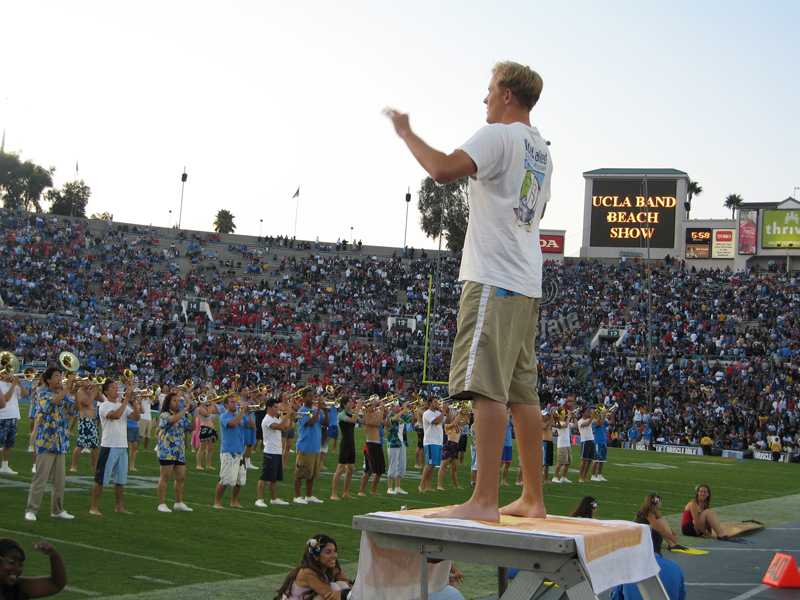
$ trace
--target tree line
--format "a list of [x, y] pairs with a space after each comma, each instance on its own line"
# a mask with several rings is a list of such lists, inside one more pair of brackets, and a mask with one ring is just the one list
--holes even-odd
[[[86, 208], [92, 189], [82, 180], [67, 181], [60, 189], [53, 186], [54, 166], [46, 168], [29, 160], [22, 160], [20, 152], [7, 152], [0, 150], [0, 197], [4, 208], [14, 210], [19, 209], [30, 212], [46, 212], [52, 214], [65, 216], [86, 217]], [[42, 201], [50, 204], [47, 212], [42, 209]]]

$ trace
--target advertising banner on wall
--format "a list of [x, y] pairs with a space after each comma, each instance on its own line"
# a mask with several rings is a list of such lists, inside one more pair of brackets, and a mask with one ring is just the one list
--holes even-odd
[[653, 248], [673, 248], [675, 244], [676, 198], [677, 180], [648, 180], [646, 196], [642, 179], [636, 180], [593, 180], [590, 246], [595, 247], [643, 248], [649, 246]]
[[686, 243], [685, 258], [690, 259], [706, 259], [710, 258], [710, 253], [712, 230], [709, 228], [686, 228]]
[[540, 235], [540, 241], [541, 251], [544, 253], [563, 253], [564, 243], [564, 236], [550, 235]]
[[740, 255], [752, 255], [756, 253], [758, 212], [755, 210], [741, 210], [739, 213], [739, 238], [738, 250]]
[[800, 247], [800, 211], [790, 210], [765, 210], [763, 213], [761, 247], [765, 249], [783, 247], [787, 247], [791, 244], [795, 247]]
[[655, 448], [657, 452], [662, 452], [674, 454], [701, 456], [703, 453], [702, 448], [694, 446], [677, 446], [656, 444]]
[[717, 259], [729, 259], [734, 257], [734, 230], [730, 229], [712, 229], [712, 258]]

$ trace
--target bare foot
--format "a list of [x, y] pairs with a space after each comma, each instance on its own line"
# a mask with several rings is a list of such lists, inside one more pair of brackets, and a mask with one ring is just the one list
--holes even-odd
[[245, 508], [240, 504], [238, 503], [234, 504], [232, 503], [230, 506], [234, 508]]
[[437, 487], [436, 490], [439, 491], [445, 491], [445, 488], [443, 487]]
[[515, 485], [520, 486], [524, 485], [523, 484], [523, 482], [519, 481], [518, 480], [515, 484]]
[[102, 513], [98, 512], [100, 511], [96, 509], [91, 509], [90, 512], [90, 514], [98, 516], [102, 516]]
[[585, 479], [580, 479], [579, 478], [578, 483], [584, 483], [588, 481]]
[[339, 497], [334, 495], [329, 498], [332, 500], [337, 500], [337, 501], [341, 499]]
[[420, 487], [418, 487], [418, 490], [421, 492], [425, 492], [426, 490]]
[[463, 487], [459, 486], [454, 486], [454, 489], [464, 489]]
[[70, 472], [76, 472], [78, 471], [77, 468], [72, 468], [71, 467]]
[[549, 484], [553, 483], [550, 480], [545, 478], [543, 482], [544, 483]]
[[135, 514], [123, 508], [117, 508], [116, 510], [115, 508], [115, 512], [122, 514]]
[[370, 492], [370, 495], [379, 496], [383, 495], [379, 492]]
[[504, 507], [500, 508], [500, 514], [507, 515], [531, 518], [546, 518], [546, 509], [543, 501], [536, 502], [525, 499], [521, 497], [514, 502]]
[[509, 484], [507, 482], [503, 481], [501, 481], [499, 485], [504, 486], [508, 486]]
[[200, 466], [197, 466], [196, 469], [199, 470], [204, 470], [204, 468]]
[[343, 494], [342, 498], [347, 499], [356, 499], [355, 497], [349, 494]]
[[462, 505], [457, 505], [450, 509], [427, 515], [424, 518], [444, 518], [466, 520], [474, 520], [492, 522], [500, 522], [500, 513], [496, 506], [490, 507], [482, 506], [471, 500]]
[[359, 492], [357, 495], [360, 497], [366, 497], [366, 494], [362, 492]]
[[213, 508], [220, 509], [224, 509], [225, 507], [220, 504], [215, 504], [214, 503]]
[[133, 467], [129, 467], [131, 468], [128, 470], [133, 471], [137, 471], [137, 469]]

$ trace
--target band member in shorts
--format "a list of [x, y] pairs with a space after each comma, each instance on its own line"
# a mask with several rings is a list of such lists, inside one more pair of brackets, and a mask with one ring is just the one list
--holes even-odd
[[98, 449], [100, 445], [99, 430], [97, 420], [97, 410], [94, 402], [101, 397], [99, 385], [90, 385], [88, 381], [84, 381], [76, 393], [77, 406], [79, 411], [76, 447], [72, 457], [71, 472], [76, 472], [79, 458], [84, 448], [88, 448], [90, 452], [92, 471], [96, 470], [97, 465]]
[[243, 508], [238, 499], [241, 489], [246, 483], [246, 469], [244, 461], [245, 437], [245, 430], [255, 430], [255, 422], [252, 412], [248, 412], [248, 401], [234, 396], [228, 396], [225, 401], [226, 412], [222, 414], [219, 420], [222, 431], [222, 440], [220, 448], [220, 459], [221, 463], [219, 481], [216, 487], [215, 495], [214, 508], [222, 509], [222, 497], [227, 487], [232, 487], [231, 507]]

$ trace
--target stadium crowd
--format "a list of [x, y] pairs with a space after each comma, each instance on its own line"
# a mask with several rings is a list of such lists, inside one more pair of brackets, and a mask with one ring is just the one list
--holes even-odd
[[[244, 378], [243, 385], [338, 384], [360, 394], [396, 392], [444, 395], [447, 384], [422, 385], [422, 380], [446, 382], [460, 288], [457, 257], [405, 259], [356, 253], [316, 252], [316, 245], [269, 237], [252, 244], [221, 244], [220, 236], [195, 233], [166, 236], [153, 227], [91, 227], [88, 221], [3, 212], [0, 216], [0, 295], [7, 310], [0, 324], [0, 344], [25, 362], [40, 361], [50, 364], [61, 350], [73, 351], [89, 370], [114, 375], [134, 366], [141, 382], [211, 381], [225, 388], [236, 373]], [[798, 454], [800, 408], [796, 407], [799, 302], [797, 278], [779, 271], [686, 270], [680, 262], [668, 259], [650, 267], [630, 262], [616, 266], [586, 260], [573, 264], [547, 263], [545, 275], [558, 284], [557, 300], [541, 308], [539, 348], [540, 394], [544, 404], [618, 403], [620, 412], [609, 432], [611, 445], [651, 439], [677, 444], [702, 445], [730, 449], [766, 448], [776, 435], [790, 454]], [[184, 302], [192, 297], [206, 300], [211, 313], [185, 313]], [[615, 328], [622, 332], [618, 342], [594, 339], [599, 329]], [[407, 317], [413, 324], [407, 331], [388, 326], [391, 317]], [[438, 281], [439, 294], [430, 300], [428, 288]], [[646, 336], [648, 311], [652, 313], [652, 338]]]

